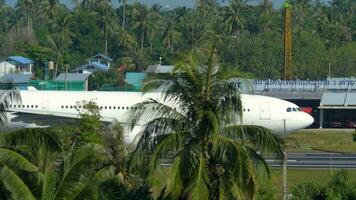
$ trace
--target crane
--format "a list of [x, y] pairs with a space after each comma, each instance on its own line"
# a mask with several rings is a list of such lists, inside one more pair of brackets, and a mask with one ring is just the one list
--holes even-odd
[[292, 59], [292, 45], [291, 26], [291, 21], [292, 7], [290, 3], [286, 2], [284, 5], [284, 80], [289, 80], [293, 79]]

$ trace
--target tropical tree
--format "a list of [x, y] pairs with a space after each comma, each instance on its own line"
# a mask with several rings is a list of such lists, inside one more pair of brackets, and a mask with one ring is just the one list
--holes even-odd
[[226, 27], [227, 33], [231, 34], [239, 40], [240, 36], [241, 29], [243, 28], [244, 22], [244, 21], [241, 14], [242, 6], [244, 6], [245, 1], [243, 2], [240, 0], [230, 0], [230, 3], [228, 8], [224, 15], [224, 20], [226, 24]]
[[69, 28], [71, 15], [64, 14], [60, 14], [62, 15], [59, 15], [54, 18], [54, 22], [52, 26], [52, 35], [48, 35], [47, 38], [47, 42], [48, 40], [49, 47], [52, 51], [55, 58], [56, 63], [55, 61], [54, 77], [56, 77], [59, 69], [59, 65], [62, 61], [62, 59], [65, 54], [68, 50], [69, 45], [72, 43], [71, 38], [73, 34], [70, 30]]
[[33, 11], [34, 6], [34, 2], [31, 0], [21, 0], [17, 2], [16, 8], [21, 10], [25, 15], [26, 24], [28, 31], [32, 31], [32, 21], [31, 14]]
[[[253, 199], [256, 193], [257, 175], [260, 169], [268, 174], [268, 167], [263, 157], [263, 153], [270, 152], [282, 155], [282, 145], [280, 139], [269, 131], [261, 127], [237, 125], [243, 120], [240, 94], [238, 88], [228, 80], [238, 77], [240, 73], [236, 71], [226, 71], [217, 64], [216, 51], [213, 47], [206, 61], [199, 64], [198, 58], [193, 55], [188, 56], [183, 62], [177, 64], [170, 79], [154, 79], [147, 82], [144, 87], [144, 91], [158, 90], [163, 91], [163, 102], [153, 99], [148, 100], [138, 104], [133, 112], [133, 126], [137, 123], [144, 124], [142, 133], [132, 157], [131, 166], [135, 169], [134, 163], [150, 158], [149, 177], [153, 177], [160, 166], [161, 158], [169, 158], [169, 154], [174, 160], [168, 168], [167, 177], [163, 182], [161, 196], [171, 199]], [[150, 119], [145, 124], [143, 119]]]
[[139, 4], [135, 4], [133, 12], [134, 22], [135, 20], [134, 25], [135, 29], [138, 31], [140, 40], [140, 45], [141, 51], [144, 47], [144, 44], [145, 38], [149, 28], [149, 10], [145, 5]]
[[98, 8], [98, 15], [100, 19], [99, 21], [99, 25], [101, 29], [103, 37], [104, 37], [105, 45], [105, 54], [108, 54], [108, 43], [109, 37], [114, 31], [114, 30], [118, 28], [118, 25], [116, 17], [109, 1], [101, 1]]

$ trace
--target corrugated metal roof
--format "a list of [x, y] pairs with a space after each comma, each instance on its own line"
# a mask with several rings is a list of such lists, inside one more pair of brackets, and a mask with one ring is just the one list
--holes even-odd
[[169, 74], [167, 73], [172, 73], [174, 66], [170, 65], [163, 65], [157, 64], [155, 65], [149, 65], [146, 70], [146, 73], [164, 73]]
[[25, 65], [34, 63], [33, 61], [25, 57], [21, 56], [10, 56], [8, 59], [11, 61], [19, 63]]
[[22, 83], [26, 83], [31, 79], [32, 75], [30, 74], [10, 73], [12, 74], [6, 74], [0, 77], [0, 82], [3, 83], [16, 83], [14, 84]]
[[83, 82], [87, 80], [90, 75], [91, 74], [79, 73], [67, 73], [67, 77], [65, 74], [66, 73], [62, 73], [58, 75], [55, 79], [55, 81], [66, 81], [64, 80], [71, 81], [79, 81]]
[[320, 105], [323, 106], [341, 106], [345, 105], [346, 91], [345, 93], [331, 92], [324, 92], [321, 99]]
[[113, 61], [113, 59], [103, 54], [99, 53], [95, 55], [90, 58], [91, 59], [95, 59], [99, 57], [104, 59], [108, 61]]
[[347, 93], [345, 103], [345, 105], [350, 106], [356, 106], [356, 91], [352, 92]]

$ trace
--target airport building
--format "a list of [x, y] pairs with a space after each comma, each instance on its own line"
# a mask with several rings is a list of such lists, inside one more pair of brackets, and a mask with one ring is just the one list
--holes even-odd
[[[307, 112], [308, 112], [314, 117], [315, 121], [312, 127], [317, 128], [317, 127], [324, 128], [356, 128], [356, 78], [350, 77], [352, 78], [329, 78], [326, 80], [321, 80], [317, 81], [313, 80], [252, 80], [250, 84], [253, 93], [284, 99], [295, 103]], [[249, 91], [247, 84], [243, 84], [244, 91]]]

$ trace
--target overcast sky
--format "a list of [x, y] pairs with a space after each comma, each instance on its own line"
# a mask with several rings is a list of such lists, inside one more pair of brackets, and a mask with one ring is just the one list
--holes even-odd
[[[173, 8], [183, 6], [189, 7], [193, 7], [195, 4], [195, 0], [128, 0], [129, 2], [133, 2], [138, 1], [148, 5], [151, 5], [155, 3], [158, 3], [163, 6], [167, 8]], [[285, 0], [272, 0], [273, 3], [275, 8], [280, 8], [282, 4]], [[6, 1], [9, 5], [13, 6], [16, 4], [17, 0], [6, 0]], [[61, 0], [59, 1], [71, 7], [71, 0]], [[250, 3], [253, 4], [257, 4], [261, 1], [259, 0], [251, 0]], [[113, 0], [114, 4], [117, 5], [118, 5], [118, 0]], [[325, 0], [326, 3], [329, 0]], [[227, 2], [229, 1], [225, 0], [225, 2]]]

